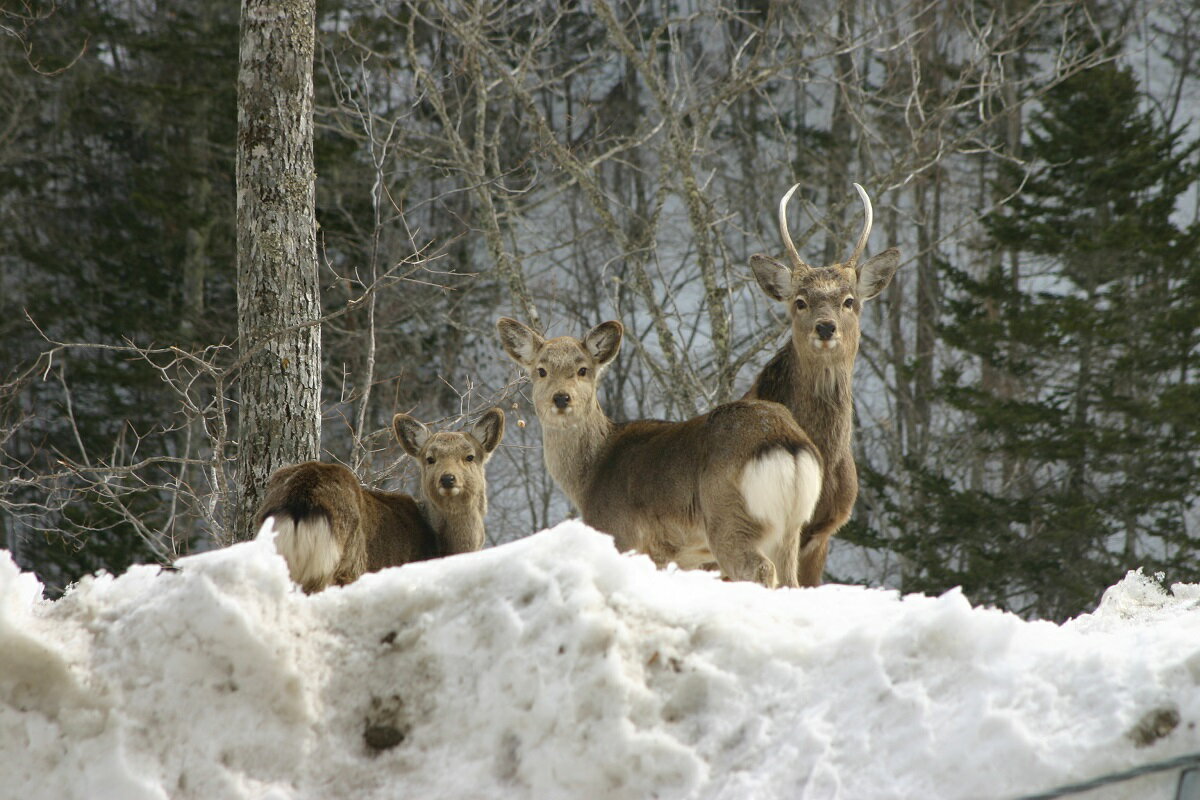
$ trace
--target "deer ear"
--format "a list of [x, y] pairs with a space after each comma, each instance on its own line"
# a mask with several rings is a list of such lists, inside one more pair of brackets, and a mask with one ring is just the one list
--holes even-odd
[[544, 339], [529, 327], [518, 321], [507, 317], [501, 317], [496, 324], [502, 347], [509, 356], [520, 365], [526, 368], [530, 368], [537, 352], [544, 343]]
[[505, 418], [504, 411], [498, 408], [491, 408], [471, 427], [470, 432], [480, 443], [484, 451], [484, 462], [488, 460], [503, 438], [505, 427]]
[[406, 453], [417, 459], [421, 448], [429, 438], [430, 434], [428, 428], [421, 422], [406, 414], [398, 413], [393, 417], [393, 430], [399, 442]]
[[623, 335], [623, 325], [619, 322], [614, 320], [602, 323], [591, 330], [585, 335], [582, 343], [589, 354], [593, 356], [601, 367], [607, 366], [618, 355]]
[[768, 296], [778, 301], [789, 302], [792, 289], [792, 270], [783, 264], [763, 254], [756, 254], [751, 257], [750, 264], [758, 284]]
[[890, 248], [868, 260], [858, 271], [858, 280], [855, 294], [860, 302], [864, 302], [878, 296], [889, 284], [899, 265], [900, 251], [895, 248]]

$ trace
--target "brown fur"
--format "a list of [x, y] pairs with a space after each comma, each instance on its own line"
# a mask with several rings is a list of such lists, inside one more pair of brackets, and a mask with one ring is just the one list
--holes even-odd
[[[858, 478], [851, 447], [853, 408], [852, 384], [853, 368], [859, 345], [862, 303], [878, 295], [886, 288], [899, 265], [899, 250], [889, 249], [858, 266], [854, 260], [816, 269], [793, 258], [792, 268], [764, 255], [754, 255], [750, 263], [760, 286], [772, 298], [789, 304], [792, 338], [767, 364], [744, 397], [774, 401], [785, 405], [816, 444], [823, 457], [824, 470], [821, 496], [811, 521], [805, 525], [800, 537], [799, 580], [804, 587], [821, 584], [830, 539], [849, 519], [858, 493]], [[780, 208], [782, 235], [788, 237], [782, 211], [790, 191]], [[869, 233], [869, 221], [859, 241], [861, 249]], [[832, 334], [823, 340], [819, 325], [828, 333], [832, 324]]]
[[[481, 549], [484, 542], [484, 521], [487, 505], [484, 465], [504, 434], [504, 414], [500, 409], [491, 409], [468, 431], [430, 433], [424, 425], [406, 414], [396, 414], [392, 427], [404, 450], [420, 464], [423, 503], [404, 493], [380, 491], [362, 486], [352, 471], [342, 465], [311, 462], [281, 468], [272, 475], [257, 518], [260, 526], [268, 517], [275, 517], [277, 546], [288, 562], [291, 576], [309, 594], [333, 584], [344, 585], [369, 572], [392, 566]], [[453, 476], [453, 487], [442, 486], [443, 476]]]
[[[616, 425], [602, 412], [596, 397], [597, 379], [618, 352], [623, 330], [617, 321], [598, 325], [581, 340], [569, 336], [546, 340], [516, 320], [502, 318], [497, 324], [505, 351], [531, 373], [535, 410], [542, 424], [544, 453], [549, 471], [589, 524], [612, 535], [618, 549], [645, 553], [661, 566], [673, 561], [686, 568], [717, 565], [728, 579], [757, 581], [767, 586], [796, 585], [795, 556], [800, 525], [809, 517], [818, 492], [819, 452], [781, 405], [754, 401], [729, 403], [685, 422], [643, 420]], [[748, 474], [780, 479], [779, 485], [746, 484]]]

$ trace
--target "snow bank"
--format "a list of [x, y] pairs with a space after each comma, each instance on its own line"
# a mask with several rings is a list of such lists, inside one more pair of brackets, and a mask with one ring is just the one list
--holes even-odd
[[[474, 554], [386, 571], [311, 597], [294, 590], [269, 537], [179, 561], [177, 571], [138, 566], [122, 576], [87, 578], [57, 602], [44, 601], [37, 581], [0, 555], [0, 796], [14, 798], [297, 798], [1007, 798], [1200, 749], [1200, 585], [1163, 587], [1137, 572], [1110, 589], [1096, 611], [1061, 626], [974, 607], [956, 590], [935, 598], [845, 586], [769, 591], [755, 585], [724, 583], [707, 574], [656, 571], [646, 558], [617, 555], [609, 538], [570, 521], [524, 540]], [[1088, 796], [1171, 799], [1177, 775], [1160, 773]]]

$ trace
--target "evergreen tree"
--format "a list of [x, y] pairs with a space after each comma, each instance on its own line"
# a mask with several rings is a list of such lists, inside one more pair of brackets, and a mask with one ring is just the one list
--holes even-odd
[[[4, 278], [13, 291], [0, 291], [0, 318], [5, 344], [0, 379], [7, 381], [49, 347], [39, 331], [57, 341], [110, 345], [195, 344], [232, 339], [236, 329], [233, 284], [233, 134], [236, 118], [237, 2], [196, 3], [170, 0], [148, 9], [125, 3], [65, 3], [26, 30], [28, 57], [18, 47], [2, 51], [13, 97], [37, 97], [12, 123], [0, 167], [0, 225], [5, 231]], [[8, 521], [22, 541], [14, 548], [23, 566], [35, 569], [52, 590], [101, 567], [118, 573], [131, 563], [164, 560], [136, 534], [130, 518], [61, 467], [62, 459], [109, 458], [116, 442], [128, 444], [138, 459], [182, 452], [183, 429], [134, 444], [138, 436], [175, 426], [180, 404], [155, 371], [135, 358], [110, 358], [95, 350], [75, 349], [59, 353], [50, 370], [0, 398], [0, 430], [12, 430], [5, 475], [63, 474], [53, 497], [31, 487], [13, 489], [26, 514]], [[134, 488], [121, 499], [130, 513], [150, 530], [160, 529], [171, 512], [161, 495]], [[148, 474], [144, 484], [162, 483], [161, 473]]]
[[1132, 72], [1113, 63], [1080, 74], [1051, 90], [1029, 128], [1028, 154], [1034, 170], [1009, 208], [987, 219], [991, 244], [1012, 254], [1007, 266], [980, 279], [952, 270], [963, 297], [951, 306], [943, 336], [994, 376], [986, 385], [969, 369], [945, 375], [946, 399], [969, 418], [976, 444], [990, 457], [985, 466], [956, 475], [926, 473], [931, 499], [926, 532], [901, 544], [918, 566], [912, 589], [940, 589], [958, 582], [976, 600], [1052, 618], [1062, 618], [1094, 607], [1103, 589], [1137, 566], [1166, 571], [1172, 580], [1196, 580], [1197, 541], [1188, 535], [1187, 512], [1194, 502], [1200, 452], [1200, 395], [1195, 391], [1199, 231], [1179, 229], [1170, 218], [1179, 197], [1197, 178], [1196, 144], [1183, 142], [1183, 129], [1169, 129], [1139, 107], [1142, 97]]

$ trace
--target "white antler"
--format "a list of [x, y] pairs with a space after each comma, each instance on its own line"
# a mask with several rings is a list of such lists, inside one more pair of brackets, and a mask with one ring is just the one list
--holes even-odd
[[791, 197], [801, 184], [797, 183], [788, 190], [779, 203], [778, 214], [780, 234], [784, 244], [792, 260], [795, 269], [804, 269], [809, 267], [801, 257], [789, 233], [786, 218], [786, 207]]
[[854, 187], [858, 192], [864, 205], [865, 213], [864, 227], [847, 264], [857, 272], [857, 262], [866, 247], [873, 223], [873, 214], [872, 205], [868, 195], [860, 184], [854, 183]]

